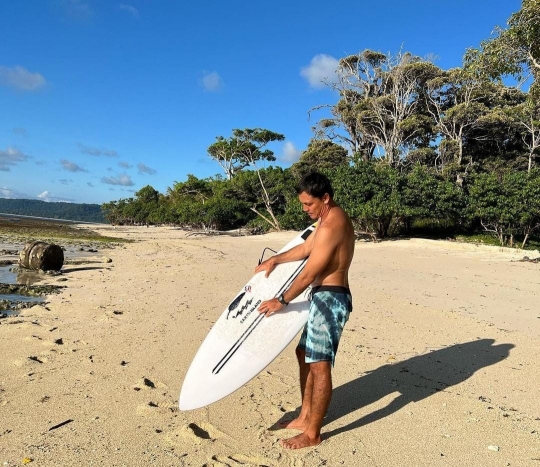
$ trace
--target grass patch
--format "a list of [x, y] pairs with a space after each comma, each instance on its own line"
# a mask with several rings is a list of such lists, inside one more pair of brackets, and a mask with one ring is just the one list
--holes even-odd
[[[499, 240], [495, 235], [491, 235], [487, 233], [476, 233], [474, 234], [465, 234], [457, 235], [454, 237], [456, 241], [467, 243], [482, 244], [484, 245], [501, 246]], [[536, 250], [540, 249], [540, 239], [534, 238], [530, 240], [529, 239], [523, 250]], [[517, 249], [521, 249], [522, 239], [516, 239], [513, 248]], [[512, 248], [508, 245], [505, 245], [505, 247]]]

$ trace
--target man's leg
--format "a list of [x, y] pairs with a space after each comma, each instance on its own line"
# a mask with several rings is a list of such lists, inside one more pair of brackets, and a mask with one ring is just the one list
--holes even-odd
[[[280, 441], [283, 447], [291, 449], [296, 449], [318, 445], [321, 442], [320, 433], [323, 421], [330, 403], [332, 392], [331, 361], [322, 361], [309, 364], [309, 373], [306, 384], [306, 389], [302, 406], [302, 412], [305, 406], [309, 406], [307, 417], [307, 425], [302, 433], [294, 437]], [[310, 382], [311, 377], [311, 396], [309, 402], [307, 399]]]
[[311, 409], [311, 400], [313, 388], [313, 378], [310, 371], [310, 365], [305, 362], [305, 350], [297, 346], [296, 350], [296, 354], [299, 366], [299, 375], [302, 405], [300, 413], [298, 417], [291, 421], [280, 423], [280, 427], [283, 428], [305, 430], [309, 423], [309, 416]]

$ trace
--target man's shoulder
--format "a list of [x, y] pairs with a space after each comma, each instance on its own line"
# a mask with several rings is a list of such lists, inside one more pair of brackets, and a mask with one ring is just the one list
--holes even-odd
[[347, 230], [350, 225], [350, 220], [346, 213], [340, 208], [338, 208], [331, 211], [326, 219], [318, 225], [317, 229], [322, 232], [326, 232], [327, 234], [338, 235], [343, 235]]
[[337, 206], [329, 212], [328, 220], [327, 225], [333, 228], [341, 228], [345, 225], [349, 225], [351, 221], [349, 217], [345, 211], [341, 207]]

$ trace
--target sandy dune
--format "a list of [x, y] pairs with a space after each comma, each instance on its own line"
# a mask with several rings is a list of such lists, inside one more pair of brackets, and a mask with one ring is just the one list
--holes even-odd
[[230, 300], [251, 275], [263, 247], [279, 248], [296, 234], [289, 232], [250, 237], [189, 237], [182, 231], [169, 228], [125, 228], [95, 227], [108, 235], [140, 240], [104, 253], [113, 259], [111, 264], [65, 265], [66, 290], [49, 298], [48, 309], [37, 306], [0, 321], [0, 465], [13, 466], [24, 464], [44, 466], [378, 466], [540, 466], [540, 264], [521, 262], [522, 252], [426, 240], [404, 240], [379, 243], [358, 243], [350, 277], [355, 307], [344, 333], [334, 372], [334, 397], [323, 429], [324, 441], [317, 448], [284, 452], [277, 440], [294, 432], [272, 430], [277, 421], [291, 416], [300, 404], [293, 344], [255, 379], [230, 396], [206, 408], [190, 412], [179, 412], [177, 399], [185, 372], [208, 330]]

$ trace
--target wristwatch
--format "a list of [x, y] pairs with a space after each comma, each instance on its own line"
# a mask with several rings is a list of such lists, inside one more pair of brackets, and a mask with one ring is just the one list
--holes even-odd
[[284, 298], [284, 294], [282, 292], [277, 298], [277, 299], [282, 305], [286, 306], [290, 303], [288, 302], [286, 302]]

